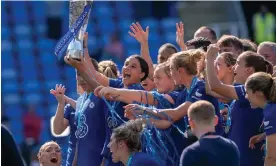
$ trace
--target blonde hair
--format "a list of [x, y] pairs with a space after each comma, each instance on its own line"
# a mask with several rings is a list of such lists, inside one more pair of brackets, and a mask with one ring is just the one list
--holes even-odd
[[236, 63], [236, 59], [237, 61], [236, 55], [231, 52], [224, 52], [218, 55], [223, 58], [225, 63], [227, 66], [227, 67], [234, 66]]
[[274, 79], [270, 74], [263, 72], [258, 72], [249, 76], [246, 82], [246, 88], [248, 88], [252, 90], [253, 92], [260, 91], [262, 92], [267, 100], [271, 102], [276, 102], [276, 80], [275, 76]]
[[183, 68], [186, 70], [187, 74], [193, 75], [197, 75], [197, 62], [203, 58], [204, 56], [205, 58], [205, 53], [203, 50], [197, 49], [191, 49], [193, 50], [184, 51], [173, 54], [174, 55], [170, 58], [170, 62], [175, 65], [175, 66], [177, 69], [182, 67]]
[[165, 63], [158, 64], [155, 68], [155, 70], [160, 70], [160, 69], [164, 71], [165, 74], [169, 77], [171, 77], [170, 71], [169, 64], [168, 62], [163, 62]]
[[141, 119], [137, 119], [135, 120], [131, 120], [113, 130], [112, 136], [115, 138], [117, 142], [120, 141], [125, 141], [127, 145], [127, 146], [131, 152], [140, 151], [141, 149], [141, 134], [144, 128], [143, 122]]
[[98, 66], [99, 66], [99, 72], [110, 78], [118, 78], [118, 70], [117, 66], [113, 61], [109, 60], [104, 60], [106, 61], [101, 61]]

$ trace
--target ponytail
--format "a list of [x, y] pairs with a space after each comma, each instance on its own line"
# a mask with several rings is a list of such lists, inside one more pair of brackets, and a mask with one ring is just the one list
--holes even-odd
[[103, 72], [104, 75], [110, 78], [115, 78], [113, 79], [117, 78], [115, 74], [114, 74], [112, 70], [109, 66], [107, 67], [106, 68]]
[[106, 61], [101, 61], [99, 64], [99, 72], [110, 78], [118, 78], [118, 70], [117, 66], [113, 61], [109, 60], [104, 60]]
[[201, 59], [205, 57], [205, 53], [203, 50], [197, 49], [195, 50], [191, 50], [179, 52], [174, 54], [170, 59], [171, 63], [173, 63], [174, 64], [176, 68], [181, 68], [181, 67], [185, 69], [187, 73], [188, 74], [193, 75], [197, 75], [197, 62], [201, 60]]

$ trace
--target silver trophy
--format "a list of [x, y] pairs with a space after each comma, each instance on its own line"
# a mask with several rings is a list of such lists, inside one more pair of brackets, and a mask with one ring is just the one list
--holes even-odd
[[[83, 43], [84, 35], [86, 31], [89, 18], [90, 10], [89, 12], [85, 19], [84, 18], [84, 22], [81, 27], [78, 33], [68, 46], [67, 51], [67, 55], [73, 59], [78, 60], [80, 60], [80, 57], [83, 56]], [[84, 9], [87, 4], [87, 3], [91, 3], [92, 6], [92, 2], [91, 0], [87, 1], [80, 1], [72, 0], [70, 1], [69, 14], [69, 28], [71, 28], [76, 22], [76, 21], [81, 15], [84, 10]]]

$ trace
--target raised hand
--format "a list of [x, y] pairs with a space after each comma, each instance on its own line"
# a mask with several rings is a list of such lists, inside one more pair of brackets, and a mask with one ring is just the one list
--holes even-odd
[[217, 56], [219, 52], [220, 48], [215, 44], [210, 44], [212, 45], [209, 45], [207, 52], [207, 59], [210, 58], [215, 59]]
[[59, 104], [65, 104], [65, 96], [64, 96], [66, 89], [63, 85], [59, 84], [60, 85], [56, 84], [55, 90], [51, 89], [50, 92], [52, 94], [55, 96]]
[[131, 27], [130, 25], [130, 28], [132, 32], [129, 31], [128, 33], [137, 40], [140, 44], [144, 44], [144, 43], [148, 42], [149, 31], [149, 27], [147, 25], [146, 30], [147, 31], [144, 31], [140, 24], [137, 21], [135, 25], [135, 23], [132, 23]]
[[186, 48], [184, 41], [184, 25], [181, 21], [180, 23], [176, 23], [176, 43], [181, 47], [182, 51]]
[[68, 64], [77, 69], [78, 67], [85, 64], [84, 61], [84, 57], [82, 56], [80, 56], [80, 60], [77, 60], [72, 58], [67, 55], [64, 57], [64, 61]]

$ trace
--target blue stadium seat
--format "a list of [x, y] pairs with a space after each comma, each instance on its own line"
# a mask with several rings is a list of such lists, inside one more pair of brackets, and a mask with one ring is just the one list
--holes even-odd
[[29, 80], [34, 80], [38, 79], [39, 73], [38, 75], [38, 70], [33, 66], [29, 65], [25, 65], [25, 67], [22, 67], [21, 70], [21, 76], [24, 80], [28, 81]]
[[179, 23], [180, 21], [180, 19], [176, 18], [165, 18], [161, 20], [160, 23], [160, 24], [162, 28], [165, 32], [169, 32], [176, 31], [176, 23]]
[[40, 38], [38, 43], [37, 45], [40, 50], [44, 50], [51, 51], [54, 53], [54, 48], [56, 44], [57, 43], [53, 40], [45, 38]]
[[133, 12], [132, 6], [131, 6], [130, 2], [126, 1], [116, 1], [115, 3], [115, 7], [119, 18], [122, 20], [126, 19], [127, 17], [128, 19], [132, 18]]
[[19, 51], [22, 52], [20, 51], [25, 52], [28, 51], [26, 52], [32, 51], [33, 47], [33, 42], [31, 40], [25, 39], [21, 39], [23, 40], [19, 40], [18, 43]]
[[17, 38], [26, 37], [30, 37], [31, 35], [31, 27], [27, 24], [18, 24], [20, 25], [16, 25], [14, 31]]
[[159, 34], [155, 32], [152, 33], [150, 32], [148, 40], [150, 46], [154, 44], [155, 45], [157, 45], [158, 42], [158, 44], [161, 43], [161, 38]]
[[156, 19], [152, 18], [145, 18], [147, 19], [143, 19], [140, 23], [140, 25], [145, 29], [148, 25], [150, 29], [150, 33], [157, 31], [158, 31], [159, 27], [159, 23]]
[[45, 2], [41, 1], [35, 1], [31, 3], [32, 5], [33, 12], [33, 16], [35, 21], [41, 23], [45, 21], [46, 19], [47, 14], [46, 12], [47, 8], [46, 10], [47, 4]]
[[12, 51], [12, 46], [13, 48], [12, 42], [11, 42], [8, 40], [2, 40], [1, 43], [1, 51], [5, 51], [10, 52]]
[[129, 19], [126, 19], [122, 20], [118, 22], [120, 31], [124, 34], [128, 32], [129, 30], [130, 32], [130, 26], [133, 22], [133, 21]]
[[36, 108], [36, 112], [38, 116], [42, 117], [46, 117], [48, 113], [47, 111], [48, 110], [43, 107], [43, 106], [39, 106]]
[[35, 70], [35, 58], [32, 54], [32, 52], [26, 52], [22, 51], [21, 53], [20, 51], [19, 60], [20, 64], [22, 68], [31, 68]]
[[[56, 112], [57, 106], [57, 102], [56, 101], [51, 103], [49, 101], [49, 104], [51, 104], [49, 107], [48, 111], [50, 116], [54, 116]], [[52, 97], [53, 97], [53, 96], [52, 95]]]
[[9, 40], [10, 36], [12, 35], [9, 28], [8, 29], [8, 25], [7, 27], [6, 25], [2, 23], [1, 32], [1, 38], [2, 42], [4, 40]]
[[104, 20], [99, 20], [98, 25], [99, 30], [101, 34], [102, 35], [107, 34], [105, 35], [113, 33], [117, 28], [116, 29], [116, 25], [115, 22], [111, 19], [102, 19]]
[[88, 24], [88, 26], [86, 30], [88, 32], [89, 36], [89, 38], [95, 35], [97, 27], [97, 25], [94, 21], [90, 20]]
[[164, 34], [164, 36], [163, 36], [165, 41], [168, 43], [170, 43], [176, 45], [176, 36], [175, 32], [171, 32]]
[[19, 91], [19, 86], [17, 82], [11, 81], [4, 81], [6, 82], [2, 82], [2, 92], [6, 94], [9, 93], [18, 93]]
[[123, 43], [125, 47], [129, 45], [138, 45], [139, 46], [138, 40], [137, 42], [136, 39], [131, 36], [127, 33], [127, 35], [126, 33], [123, 37]]
[[42, 65], [46, 65], [47, 66], [49, 64], [56, 64], [58, 59], [54, 53], [52, 52], [47, 52], [45, 51], [41, 53], [40, 56], [40, 60], [42, 64]]
[[23, 83], [24, 91], [27, 92], [38, 92], [40, 91], [42, 87], [41, 88], [41, 83], [37, 80], [25, 80]]
[[1, 54], [2, 58], [1, 56], [2, 59], [1, 66], [2, 64], [1, 68], [4, 69], [9, 68], [13, 68], [15, 67], [15, 63], [14, 58], [13, 58], [11, 53], [7, 52], [2, 52], [2, 56]]
[[100, 44], [97, 38], [96, 37], [91, 35], [90, 37], [90, 34], [88, 40], [88, 44], [89, 52], [90, 52], [94, 50], [98, 49], [98, 47]]
[[[12, 68], [6, 68], [2, 69], [1, 76], [3, 80], [5, 80], [16, 81], [17, 75], [17, 73], [15, 69], [11, 67]], [[2, 66], [3, 68], [3, 63]], [[6, 64], [6, 61], [5, 62]]]
[[40, 23], [42, 24], [37, 24], [35, 27], [36, 33], [37, 31], [36, 35], [37, 35], [41, 37], [42, 37], [46, 36], [47, 28], [48, 28], [46, 24]]
[[20, 98], [18, 94], [16, 93], [9, 93], [11, 94], [6, 94], [4, 98], [2, 99], [4, 99], [4, 103], [8, 105], [14, 105], [19, 104], [21, 99]]
[[74, 68], [68, 66], [68, 67], [65, 68], [64, 73], [66, 77], [67, 81], [69, 78], [69, 80], [77, 78], [76, 77], [76, 73]]
[[14, 17], [15, 18], [11, 20], [18, 24], [19, 23], [23, 23], [27, 24], [28, 22], [28, 15], [26, 6], [26, 2], [20, 1], [11, 1], [12, 4], [11, 5], [12, 12]]
[[51, 140], [52, 140], [50, 133], [50, 129], [49, 131], [50, 127], [50, 123], [46, 121], [44, 121], [43, 124], [43, 129], [40, 135], [40, 138], [41, 142], [47, 142]]
[[21, 120], [23, 115], [23, 111], [20, 105], [9, 105], [11, 104], [5, 106], [5, 111], [4, 113], [8, 118], [13, 119], [18, 119], [16, 120], [20, 119]]
[[60, 73], [62, 72], [61, 69], [59, 69], [57, 65], [54, 64], [52, 65], [49, 64], [47, 65], [42, 66], [44, 67], [42, 72], [45, 78], [49, 80], [52, 79], [60, 79], [61, 77]]
[[7, 23], [9, 19], [8, 14], [3, 6], [4, 3], [2, 3], [2, 10], [1, 15], [2, 25], [8, 24]]
[[23, 129], [23, 125], [22, 121], [21, 123], [18, 123], [18, 120], [12, 120], [10, 123], [10, 130], [13, 135], [13, 137], [15, 140], [16, 144], [18, 144], [18, 145], [22, 143], [24, 139]]
[[95, 14], [96, 18], [101, 19], [105, 19], [112, 18], [113, 10], [113, 8], [108, 6], [109, 5], [105, 6], [102, 6], [96, 7], [98, 5], [96, 5], [95, 4], [95, 8], [92, 9], [96, 11], [92, 13]]
[[24, 96], [24, 102], [27, 104], [40, 104], [42, 101], [42, 97], [40, 93], [38, 93], [30, 92], [30, 93]]

